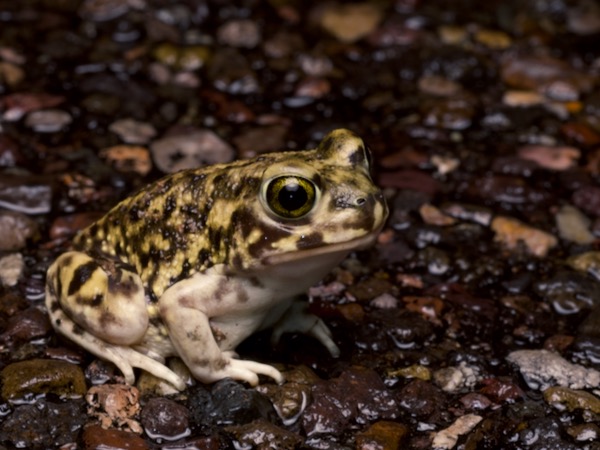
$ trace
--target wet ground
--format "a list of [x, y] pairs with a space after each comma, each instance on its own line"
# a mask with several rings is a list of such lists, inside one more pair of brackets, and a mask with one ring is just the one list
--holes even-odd
[[[600, 449], [600, 5], [592, 0], [307, 2], [283, 1], [258, 2], [115, 0], [0, 1], [0, 448], [52, 448], [211, 449], [232, 448], [399, 449]], [[287, 381], [279, 387], [266, 379], [257, 389], [227, 379], [210, 386], [196, 384], [179, 394], [143, 375], [135, 389], [124, 384], [119, 372], [54, 334], [43, 307], [45, 270], [67, 246], [72, 235], [135, 190], [165, 173], [186, 167], [250, 157], [270, 150], [312, 148], [329, 129], [347, 127], [362, 135], [374, 154], [376, 180], [385, 191], [392, 214], [374, 249], [354, 254], [310, 292], [311, 308], [329, 324], [343, 355], [335, 360], [307, 336], [286, 336], [272, 349], [267, 334], [256, 335], [239, 348], [241, 356], [279, 365]]]

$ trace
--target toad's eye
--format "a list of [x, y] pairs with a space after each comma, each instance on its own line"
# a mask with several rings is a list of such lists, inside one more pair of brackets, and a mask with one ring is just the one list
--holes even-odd
[[308, 214], [312, 209], [316, 201], [317, 192], [317, 188], [313, 182], [305, 178], [292, 175], [287, 175], [271, 179], [266, 186], [265, 195], [266, 202], [269, 208], [277, 215], [283, 218], [290, 219], [295, 219], [300, 218]]

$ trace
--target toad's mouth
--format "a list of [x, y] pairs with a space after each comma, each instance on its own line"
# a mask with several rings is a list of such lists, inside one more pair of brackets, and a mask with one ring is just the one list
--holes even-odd
[[265, 266], [279, 265], [297, 261], [326, 255], [330, 256], [337, 255], [342, 258], [347, 254], [354, 250], [363, 250], [373, 245], [378, 235], [377, 231], [363, 236], [343, 242], [320, 245], [312, 248], [298, 249], [289, 252], [270, 255], [266, 256], [261, 259], [261, 263]]

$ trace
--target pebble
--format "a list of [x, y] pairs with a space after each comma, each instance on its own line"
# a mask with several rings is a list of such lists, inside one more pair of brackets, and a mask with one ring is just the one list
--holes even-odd
[[128, 12], [133, 5], [143, 6], [145, 2], [144, 0], [130, 0], [126, 1], [114, 0], [84, 0], [80, 5], [78, 11], [82, 18], [98, 22], [105, 22], [119, 18]]
[[134, 433], [113, 429], [105, 429], [97, 425], [89, 425], [84, 430], [82, 439], [85, 450], [123, 449], [124, 450], [149, 450], [150, 447], [143, 438]]
[[445, 394], [431, 382], [416, 379], [411, 381], [400, 389], [399, 395], [400, 403], [400, 407], [407, 413], [418, 420], [435, 422], [440, 419], [447, 407], [447, 400]]
[[480, 29], [475, 32], [474, 37], [475, 41], [480, 43], [491, 49], [496, 50], [502, 50], [506, 49], [512, 45], [512, 40], [509, 35], [501, 31], [485, 29]]
[[446, 203], [441, 206], [441, 211], [449, 216], [453, 217], [462, 221], [469, 221], [486, 227], [490, 225], [493, 217], [492, 211], [488, 208], [482, 206], [457, 203]]
[[579, 122], [569, 122], [561, 125], [561, 133], [568, 139], [579, 145], [586, 147], [595, 147], [600, 145], [600, 132], [593, 129], [590, 125]]
[[441, 189], [441, 184], [429, 174], [416, 170], [409, 169], [405, 170], [400, 170], [392, 172], [385, 172], [379, 176], [379, 185], [382, 187], [386, 187], [395, 188], [399, 190], [412, 190], [425, 193], [433, 196], [437, 192]]
[[25, 72], [22, 68], [15, 64], [8, 62], [4, 61], [0, 61], [0, 82], [5, 82], [8, 86], [13, 88], [19, 84], [23, 80], [25, 76]]
[[190, 412], [191, 422], [205, 426], [218, 425], [236, 425], [245, 424], [261, 418], [271, 421], [275, 420], [277, 416], [272, 404], [266, 396], [253, 389], [246, 388], [241, 384], [229, 379], [225, 379], [215, 383], [208, 392], [203, 386], [198, 386], [189, 395], [187, 406]]
[[540, 90], [547, 99], [557, 102], [576, 102], [579, 98], [579, 91], [577, 86], [567, 80], [553, 80], [543, 85]]
[[588, 92], [593, 88], [594, 82], [593, 76], [580, 72], [568, 65], [565, 61], [547, 56], [523, 56], [511, 54], [505, 56], [501, 65], [501, 76], [503, 81], [509, 86], [521, 89], [526, 89], [537, 90], [542, 92], [546, 89], [548, 85], [556, 81], [570, 82], [578, 92]]
[[396, 369], [392, 369], [387, 372], [387, 377], [391, 378], [402, 377], [408, 379], [416, 379], [426, 381], [432, 380], [432, 374], [430, 369], [422, 365], [409, 365], [411, 366]]
[[567, 10], [567, 29], [576, 34], [583, 36], [588, 36], [600, 33], [600, 8], [597, 3], [593, 1], [584, 1], [576, 3]]
[[472, 123], [472, 119], [475, 113], [475, 105], [471, 99], [454, 96], [452, 98], [444, 99], [440, 99], [434, 102], [424, 103], [423, 124], [430, 127], [435, 127], [448, 130], [460, 131], [469, 128]]
[[455, 171], [460, 167], [460, 159], [451, 156], [445, 155], [436, 154], [431, 157], [431, 163], [436, 169], [438, 174], [445, 175]]
[[461, 397], [459, 401], [463, 406], [466, 410], [482, 411], [490, 408], [493, 404], [491, 400], [487, 396], [480, 393], [470, 392]]
[[530, 145], [518, 149], [518, 154], [520, 158], [536, 162], [541, 167], [551, 170], [561, 171], [569, 169], [576, 165], [577, 161], [580, 157], [581, 153], [577, 148], [571, 147], [552, 147], [536, 145]]
[[586, 411], [589, 411], [597, 415], [600, 415], [600, 398], [599, 398], [592, 394], [582, 390], [571, 389], [559, 386], [557, 387], [550, 387], [543, 392], [544, 400], [559, 410], [564, 410], [565, 408], [569, 411], [573, 411], [579, 409]]
[[312, 395], [311, 387], [321, 379], [310, 369], [307, 366], [301, 365], [283, 373], [286, 381], [283, 385], [265, 384], [260, 385], [255, 389], [259, 392], [267, 396], [272, 403], [279, 417], [284, 425], [289, 426], [293, 425], [298, 422], [310, 401]]
[[462, 361], [458, 366], [447, 367], [438, 370], [433, 373], [433, 381], [445, 392], [455, 394], [453, 393], [466, 392], [474, 388], [476, 384], [480, 382], [481, 377], [480, 368], [476, 366], [469, 366], [466, 362]]
[[255, 21], [247, 19], [243, 19], [239, 20], [231, 20], [221, 25], [217, 31], [217, 39], [222, 44], [240, 48], [251, 49], [260, 44], [261, 40], [261, 32], [259, 26]]
[[259, 419], [248, 424], [229, 426], [225, 430], [233, 436], [235, 448], [264, 450], [273, 449], [292, 449], [299, 448], [304, 441], [298, 434], [278, 426], [263, 419]]
[[[162, 43], [154, 50], [153, 55], [157, 61], [167, 66], [179, 71], [195, 71], [205, 66], [210, 59], [212, 54], [210, 49], [203, 45], [193, 45], [182, 47], [169, 43]], [[153, 70], [159, 70], [156, 66]]]
[[367, 278], [362, 281], [349, 286], [347, 290], [349, 297], [359, 302], [369, 302], [378, 297], [384, 294], [388, 294], [396, 292], [395, 288], [389, 281], [373, 278]]
[[405, 303], [406, 310], [415, 312], [427, 320], [436, 325], [441, 325], [443, 321], [441, 321], [444, 305], [443, 301], [440, 298], [432, 296], [408, 296], [404, 295], [401, 300]]
[[464, 42], [468, 39], [468, 32], [465, 27], [452, 25], [443, 25], [438, 28], [437, 32], [442, 42], [446, 44], [453, 45], [458, 45]]
[[436, 75], [425, 75], [418, 80], [417, 85], [419, 89], [422, 93], [443, 97], [450, 97], [456, 95], [462, 90], [462, 86], [458, 83], [452, 80]]
[[22, 253], [12, 253], [0, 257], [0, 284], [5, 287], [15, 286], [18, 282], [23, 272], [25, 265]]
[[356, 436], [356, 448], [361, 449], [396, 450], [402, 448], [405, 443], [409, 431], [408, 427], [400, 423], [388, 421], [379, 421], [374, 423]]
[[149, 150], [145, 147], [129, 145], [119, 145], [105, 148], [100, 151], [100, 157], [104, 159], [117, 170], [122, 173], [136, 173], [142, 176], [146, 176], [152, 169], [152, 162]]
[[596, 217], [600, 217], [600, 187], [589, 185], [585, 185], [575, 191], [572, 195], [571, 199], [574, 205], [584, 211]]
[[72, 121], [71, 115], [65, 111], [54, 109], [49, 109], [47, 110], [34, 111], [28, 114], [25, 120], [25, 125], [33, 129], [33, 131], [41, 133], [54, 133], [62, 130], [68, 126]]
[[163, 440], [170, 441], [181, 439], [190, 435], [192, 430], [189, 427], [189, 412], [186, 407], [167, 398], [152, 398], [143, 406], [140, 416], [140, 420], [146, 434], [152, 439], [159, 442]]
[[0, 336], [0, 342], [8, 343], [19, 342], [28, 342], [46, 335], [52, 330], [46, 313], [35, 307], [30, 307], [11, 316], [6, 324], [4, 330]]
[[600, 428], [597, 424], [591, 423], [584, 423], [584, 424], [572, 426], [567, 429], [567, 433], [571, 436], [577, 441], [582, 442], [600, 442]]
[[396, 297], [388, 293], [384, 293], [371, 300], [370, 305], [376, 308], [383, 309], [393, 309], [397, 307], [399, 302]]
[[25, 158], [23, 154], [20, 146], [15, 140], [4, 134], [0, 134], [0, 167], [12, 167], [19, 166], [25, 164]]
[[86, 393], [85, 398], [88, 405], [88, 415], [99, 420], [101, 426], [106, 429], [113, 427], [138, 434], [142, 433], [142, 427], [135, 417], [140, 413], [139, 394], [138, 389], [132, 386], [121, 384], [107, 384], [91, 387]]
[[51, 108], [59, 105], [65, 101], [65, 97], [45, 94], [14, 93], [16, 94], [10, 94], [1, 98], [4, 109], [2, 117], [5, 120], [11, 122], [20, 120], [25, 115], [30, 112], [46, 108]]
[[131, 118], [127, 118], [118, 120], [110, 124], [109, 129], [113, 133], [117, 134], [122, 141], [128, 144], [138, 144], [143, 145], [148, 143], [157, 133], [155, 128], [150, 123], [138, 121]]
[[454, 448], [460, 436], [467, 434], [476, 427], [483, 418], [484, 417], [474, 414], [467, 414], [458, 418], [448, 427], [433, 434], [432, 447], [436, 449], [450, 449]]
[[297, 61], [300, 67], [305, 74], [311, 77], [318, 78], [322, 78], [331, 75], [334, 70], [334, 66], [331, 59], [322, 54], [302, 53], [297, 57]]
[[288, 132], [288, 127], [283, 125], [272, 125], [254, 128], [250, 128], [233, 138], [233, 142], [238, 150], [242, 158], [250, 158], [269, 151], [278, 151], [285, 147], [285, 138]]
[[352, 426], [369, 421], [384, 420], [390, 420], [398, 417], [398, 404], [394, 393], [386, 387], [380, 377], [373, 370], [357, 367], [353, 367], [341, 373], [339, 377], [316, 383], [313, 388], [313, 401], [307, 408], [301, 419], [303, 428], [309, 438], [321, 435], [330, 435], [339, 436]]
[[551, 249], [552, 249], [558, 244], [558, 240], [551, 234], [525, 224], [516, 219], [509, 217], [499, 216], [494, 218], [491, 224], [491, 228], [495, 233], [495, 241], [501, 244], [510, 251], [515, 251], [519, 248], [519, 244], [523, 243], [529, 252], [533, 255], [540, 257], [545, 257]]
[[424, 203], [419, 209], [419, 213], [422, 219], [426, 224], [440, 226], [447, 226], [454, 225], [457, 221], [452, 217], [447, 215], [436, 207], [428, 203]]
[[212, 57], [211, 61], [208, 67], [208, 76], [211, 81], [213, 86], [218, 90], [233, 95], [256, 94], [260, 91], [260, 87], [256, 72], [245, 55], [236, 49], [231, 47], [224, 47]]
[[16, 406], [13, 412], [0, 423], [0, 441], [4, 444], [11, 444], [10, 448], [25, 448], [35, 450], [54, 449], [58, 448], [65, 449], [77, 448], [76, 443], [86, 420], [82, 399], [73, 399], [67, 402], [56, 402], [44, 399], [38, 399], [33, 403]]
[[72, 238], [76, 232], [85, 228], [90, 225], [103, 216], [103, 213], [93, 212], [82, 212], [55, 218], [50, 227], [49, 235], [52, 240]]
[[215, 132], [205, 129], [192, 129], [184, 133], [173, 134], [154, 141], [150, 147], [153, 159], [158, 169], [165, 173], [172, 173], [180, 170], [199, 167], [205, 165], [228, 162], [232, 160], [234, 156], [234, 149], [222, 139]]
[[578, 209], [570, 205], [563, 205], [556, 214], [555, 218], [560, 237], [568, 241], [581, 245], [585, 245], [590, 244], [595, 241], [595, 237], [590, 230], [591, 220], [587, 217]]
[[507, 90], [504, 94], [502, 100], [503, 104], [512, 107], [521, 107], [525, 108], [543, 104], [546, 100], [543, 95], [534, 91], [526, 90]]
[[533, 288], [537, 295], [541, 296], [547, 303], [551, 304], [556, 312], [563, 315], [577, 314], [597, 304], [600, 299], [600, 285], [592, 278], [580, 273], [566, 270], [559, 270], [554, 274], [537, 281], [533, 284]]
[[24, 214], [10, 211], [0, 211], [0, 251], [15, 251], [23, 249], [26, 245], [28, 239], [34, 237], [38, 232], [38, 227], [36, 222]]
[[338, 4], [333, 3], [324, 5], [321, 12], [319, 23], [321, 27], [340, 41], [346, 43], [353, 43], [365, 37], [374, 31], [383, 18], [383, 12], [375, 3], [362, 3]]
[[596, 280], [600, 281], [600, 251], [589, 251], [583, 253], [572, 256], [567, 259], [567, 264], [574, 269], [579, 271], [588, 273], [592, 275]]
[[559, 386], [574, 389], [596, 389], [600, 384], [600, 372], [594, 369], [570, 363], [561, 356], [547, 350], [519, 350], [510, 353], [507, 357], [508, 361], [516, 365], [527, 384], [531, 389], [543, 391], [554, 386]]
[[57, 395], [76, 396], [83, 396], [86, 391], [85, 379], [81, 368], [68, 362], [42, 359], [33, 359], [7, 365], [0, 373], [2, 384], [1, 392], [3, 400], [18, 400], [30, 395], [45, 394], [52, 393]]
[[26, 214], [45, 214], [51, 211], [52, 189], [47, 180], [33, 176], [17, 176], [3, 175], [0, 179], [0, 207]]
[[486, 398], [490, 399], [497, 404], [512, 403], [517, 402], [527, 397], [524, 392], [519, 386], [516, 381], [499, 377], [495, 377], [493, 378], [484, 378], [481, 382], [482, 385], [479, 390], [480, 394], [483, 394]]
[[324, 78], [319, 78], [309, 77], [301, 80], [296, 87], [294, 94], [295, 97], [302, 98], [319, 99], [325, 96], [330, 93], [331, 89], [331, 85], [329, 81]]

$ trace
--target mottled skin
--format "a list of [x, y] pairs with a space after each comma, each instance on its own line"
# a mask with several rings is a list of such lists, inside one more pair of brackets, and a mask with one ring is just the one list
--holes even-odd
[[[164, 177], [116, 206], [101, 219], [77, 235], [72, 250], [60, 256], [48, 270], [46, 303], [54, 328], [92, 353], [117, 365], [129, 383], [135, 382], [133, 367], [142, 368], [182, 389], [185, 382], [164, 364], [166, 356], [179, 356], [198, 380], [211, 383], [226, 376], [256, 385], [260, 373], [282, 382], [280, 372], [269, 365], [237, 359], [232, 351], [245, 338], [260, 328], [275, 327], [274, 338], [287, 331], [300, 331], [315, 337], [335, 356], [339, 352], [325, 324], [292, 299], [319, 280], [351, 251], [371, 245], [388, 215], [383, 195], [370, 179], [368, 155], [361, 138], [342, 128], [327, 135], [317, 149], [266, 154], [253, 159], [184, 171]], [[309, 192], [308, 198], [295, 193], [289, 210], [282, 211], [273, 205], [290, 204], [286, 197], [289, 187], [279, 190], [277, 182], [291, 180]]]

